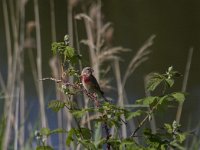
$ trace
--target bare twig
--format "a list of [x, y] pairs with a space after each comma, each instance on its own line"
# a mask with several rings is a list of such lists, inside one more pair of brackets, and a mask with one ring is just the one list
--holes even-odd
[[92, 93], [89, 92], [85, 89], [80, 86], [80, 84], [67, 82], [63, 82], [62, 80], [53, 78], [51, 77], [46, 77], [48, 78], [44, 78], [40, 79], [40, 81], [49, 80], [56, 81], [54, 82], [60, 83], [60, 81], [63, 85], [68, 86], [70, 86], [74, 88], [75, 89], [77, 89], [81, 92], [85, 93], [88, 97], [89, 99], [94, 101], [97, 107], [99, 106], [99, 103], [96, 96]]

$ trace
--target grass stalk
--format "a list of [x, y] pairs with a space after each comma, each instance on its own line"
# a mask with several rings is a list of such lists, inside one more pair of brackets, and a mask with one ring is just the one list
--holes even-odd
[[[116, 78], [117, 85], [118, 97], [118, 101], [119, 107], [120, 105], [123, 109], [124, 105], [123, 92], [123, 90], [121, 78], [120, 66], [119, 65], [119, 60], [115, 60], [114, 63], [114, 67]], [[122, 126], [122, 137], [125, 138], [127, 137], [127, 129], [126, 131], [127, 127], [126, 124], [123, 123]], [[123, 116], [120, 117], [124, 120], [125, 120], [125, 117]]]
[[[42, 56], [41, 41], [40, 28], [39, 11], [38, 0], [34, 0], [34, 9], [36, 25], [36, 33], [37, 49], [37, 56], [36, 60], [37, 68], [37, 73], [38, 79], [42, 79]], [[46, 118], [45, 110], [44, 99], [43, 82], [38, 80], [39, 100], [40, 107], [41, 119], [41, 123], [42, 127], [47, 127]]]
[[51, 22], [51, 26], [52, 40], [54, 43], [56, 40], [56, 26], [55, 22], [56, 24], [55, 19], [55, 11], [54, 0], [50, 0], [50, 10]]
[[19, 102], [20, 100], [19, 95], [20, 97], [19, 93], [20, 91], [19, 86], [16, 90], [17, 96], [15, 100], [16, 101], [15, 104], [16, 102], [15, 106], [16, 104], [15, 113], [15, 123], [14, 128], [15, 132], [14, 141], [14, 150], [18, 150], [18, 139], [19, 131], [18, 127], [19, 119]]
[[12, 55], [12, 51], [11, 48], [12, 46], [11, 41], [9, 21], [7, 18], [9, 18], [8, 15], [8, 8], [7, 1], [5, 0], [3, 0], [3, 9], [5, 25], [6, 33], [6, 39], [10, 45], [11, 46], [6, 45], [8, 46], [8, 62], [9, 68], [6, 91], [5, 94], [7, 98], [5, 101], [4, 108], [4, 113], [7, 119], [6, 122], [6, 127], [4, 133], [4, 141], [2, 147], [2, 149], [8, 149], [10, 138], [11, 130], [12, 124], [11, 126], [11, 121], [13, 117], [14, 100], [14, 96], [16, 93], [16, 86], [15, 88], [16, 80], [17, 75], [18, 77], [18, 72], [16, 72], [18, 64], [19, 49], [18, 44], [18, 33], [13, 12], [14, 12], [13, 2], [11, 1], [9, 1], [10, 7], [11, 23], [11, 27], [13, 31], [14, 47], [14, 55]]
[[[190, 48], [188, 55], [186, 66], [184, 76], [182, 88], [182, 92], [186, 92], [187, 83], [188, 81], [190, 68], [192, 60], [193, 50], [193, 48]], [[183, 102], [182, 102], [180, 103], [179, 103], [176, 115], [176, 121], [179, 125], [180, 121], [183, 107]]]
[[21, 125], [19, 129], [19, 137], [16, 133], [17, 138], [19, 138], [19, 148], [20, 150], [24, 150], [25, 132], [24, 124], [25, 122], [25, 94], [24, 83], [24, 79], [22, 78], [24, 75], [24, 51], [25, 33], [25, 1], [21, 0], [19, 5], [17, 5], [20, 12], [20, 33], [19, 37], [20, 41], [20, 58], [19, 63], [20, 71], [20, 75], [18, 81], [19, 79], [19, 90], [20, 88], [19, 94], [19, 98], [20, 98], [19, 102], [20, 106], [19, 105], [20, 110], [19, 121], [20, 125]]
[[149, 58], [148, 57], [147, 55], [150, 53], [149, 48], [149, 47], [153, 45], [153, 40], [154, 40], [156, 36], [155, 35], [151, 35], [147, 40], [141, 47], [134, 56], [128, 66], [125, 72], [125, 74], [122, 80], [122, 84], [124, 88], [126, 83], [126, 82], [128, 78], [135, 70], [135, 69], [145, 61]]

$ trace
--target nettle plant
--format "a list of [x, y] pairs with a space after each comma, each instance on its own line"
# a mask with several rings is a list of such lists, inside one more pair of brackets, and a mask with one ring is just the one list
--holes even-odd
[[[56, 112], [60, 111], [62, 109], [67, 109], [71, 114], [76, 125], [67, 131], [64, 129], [57, 129], [51, 130], [48, 128], [43, 128], [35, 133], [38, 143], [37, 150], [47, 150], [54, 149], [46, 144], [46, 139], [53, 134], [67, 134], [66, 143], [66, 147], [73, 146], [75, 149], [78, 145], [82, 149], [96, 150], [101, 149], [107, 149], [120, 150], [124, 149], [129, 150], [150, 150], [159, 149], [163, 150], [168, 149], [184, 149], [182, 145], [188, 133], [180, 131], [180, 126], [175, 120], [170, 124], [164, 123], [162, 128], [157, 129], [155, 133], [147, 126], [154, 114], [161, 109], [168, 107], [169, 103], [174, 102], [183, 102], [185, 99], [185, 93], [179, 92], [166, 93], [174, 84], [174, 80], [181, 75], [170, 66], [165, 74], [155, 73], [150, 74], [146, 87], [148, 91], [155, 94], [159, 92], [161, 94], [159, 95], [145, 97], [136, 101], [136, 104], [145, 105], [146, 107], [140, 107], [133, 111], [129, 109], [120, 107], [115, 104], [113, 99], [112, 102], [103, 102], [98, 106], [96, 105], [97, 97], [93, 94], [86, 91], [83, 87], [80, 80], [80, 72], [75, 67], [78, 63], [78, 61], [82, 57], [75, 53], [75, 48], [68, 46], [68, 36], [65, 36], [65, 42], [56, 42], [52, 44], [52, 49], [54, 54], [60, 57], [62, 65], [69, 66], [65, 72], [68, 77], [73, 77], [73, 83], [62, 79], [46, 78], [42, 80], [49, 79], [62, 84], [61, 89], [66, 96], [66, 100], [52, 100], [48, 105], [49, 108]], [[141, 120], [138, 124], [135, 129], [129, 127], [130, 134], [125, 138], [120, 137], [120, 133], [118, 131], [122, 125], [134, 120], [136, 121], [140, 119]], [[85, 107], [80, 107], [74, 100], [76, 97], [84, 94], [92, 102], [92, 106]], [[94, 116], [84, 122], [82, 119], [87, 113]], [[86, 126], [87, 122], [91, 122], [91, 130]], [[99, 124], [102, 126], [102, 130], [97, 132]], [[124, 115], [125, 120], [121, 119]], [[139, 141], [135, 139], [139, 137]], [[112, 129], [114, 132], [110, 133]], [[96, 134], [100, 132], [103, 134]]]

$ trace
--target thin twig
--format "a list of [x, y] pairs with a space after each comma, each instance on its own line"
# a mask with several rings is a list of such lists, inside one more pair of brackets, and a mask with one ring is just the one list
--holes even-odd
[[96, 96], [92, 93], [89, 92], [85, 89], [80, 86], [80, 84], [67, 82], [63, 82], [62, 80], [53, 78], [52, 77], [49, 77], [45, 78], [40, 79], [40, 81], [49, 80], [51, 80], [57, 82], [57, 83], [61, 83], [66, 86], [70, 86], [74, 88], [75, 89], [77, 89], [81, 92], [85, 93], [88, 97], [89, 99], [94, 101], [96, 106], [99, 107], [99, 103]]
[[109, 129], [107, 123], [105, 123], [105, 126], [104, 126], [106, 134], [106, 138], [107, 144], [106, 149], [109, 150], [110, 150], [111, 146], [109, 142], [108, 144], [108, 141], [110, 137]]

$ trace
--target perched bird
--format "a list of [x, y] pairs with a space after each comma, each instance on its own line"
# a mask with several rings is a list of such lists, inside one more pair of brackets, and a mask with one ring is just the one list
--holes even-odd
[[81, 76], [81, 80], [84, 87], [87, 91], [87, 92], [92, 93], [94, 93], [98, 95], [98, 98], [102, 98], [106, 101], [108, 101], [104, 96], [104, 94], [99, 85], [96, 79], [93, 75], [94, 74], [92, 74], [94, 70], [90, 67], [85, 67], [82, 71]]

